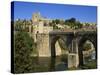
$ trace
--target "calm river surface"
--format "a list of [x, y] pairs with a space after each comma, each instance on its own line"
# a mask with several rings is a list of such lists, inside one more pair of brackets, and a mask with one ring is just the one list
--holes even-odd
[[[56, 57], [35, 57], [35, 58], [33, 58], [33, 66], [34, 66], [34, 70], [32, 72], [64, 71], [64, 70], [68, 70], [68, 58], [67, 58], [68, 56], [67, 55], [57, 56]], [[80, 67], [76, 69], [90, 69], [90, 68], [96, 68], [96, 65], [95, 64], [97, 63], [93, 59], [91, 59], [91, 57], [89, 57], [85, 59], [85, 64], [86, 64], [86, 66], [84, 65], [83, 67], [80, 68]], [[90, 59], [91, 59], [91, 62]], [[89, 64], [87, 65], [87, 64]], [[84, 67], [85, 66], [85, 68]], [[94, 55], [93, 55], [94, 56]], [[92, 61], [93, 60], [93, 61]], [[89, 65], [89, 66], [88, 66]], [[91, 66], [90, 65], [91, 65]], [[94, 65], [94, 66], [93, 66]]]
[[33, 62], [34, 68], [34, 72], [40, 72], [53, 71], [62, 71], [67, 70], [67, 57], [58, 56], [53, 58], [49, 57], [44, 57], [34, 58], [37, 60]]

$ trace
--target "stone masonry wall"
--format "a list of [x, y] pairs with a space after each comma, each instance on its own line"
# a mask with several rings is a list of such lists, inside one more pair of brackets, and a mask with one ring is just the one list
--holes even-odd
[[38, 55], [41, 57], [50, 57], [51, 56], [51, 52], [49, 48], [49, 34], [37, 34], [37, 45]]

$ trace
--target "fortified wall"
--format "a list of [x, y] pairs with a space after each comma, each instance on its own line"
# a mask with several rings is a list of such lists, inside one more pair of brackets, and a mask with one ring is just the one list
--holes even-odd
[[49, 32], [53, 30], [53, 27], [49, 26], [49, 22], [51, 22], [51, 20], [46, 19], [42, 17], [41, 16], [39, 12], [38, 13], [34, 13], [32, 17], [32, 19], [33, 31], [32, 36], [33, 38], [35, 43], [37, 43], [37, 47], [38, 55], [42, 57], [47, 57], [52, 55], [49, 53], [51, 53], [49, 49]]

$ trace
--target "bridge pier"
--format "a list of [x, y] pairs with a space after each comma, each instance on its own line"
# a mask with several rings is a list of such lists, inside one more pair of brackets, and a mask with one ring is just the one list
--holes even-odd
[[71, 44], [72, 48], [70, 49], [72, 49], [70, 53], [68, 55], [68, 68], [77, 68], [79, 64], [79, 60], [78, 51], [78, 42], [76, 38], [75, 37], [72, 41], [72, 46]]
[[78, 66], [78, 60], [79, 62], [78, 58], [78, 54], [73, 53], [69, 53], [68, 56], [68, 68], [77, 68]]

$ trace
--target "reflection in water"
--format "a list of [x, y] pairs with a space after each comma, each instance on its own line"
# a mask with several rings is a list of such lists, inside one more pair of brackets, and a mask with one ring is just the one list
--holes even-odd
[[[51, 58], [51, 62], [49, 71], [60, 71], [67, 70], [67, 62], [64, 62], [62, 59], [62, 57], [54, 57], [56, 58]], [[67, 60], [66, 58], [65, 60]]]
[[58, 71], [63, 71], [67, 69], [67, 64], [64, 62], [63, 62], [59, 63], [59, 64], [55, 66], [55, 70]]
[[[41, 57], [33, 58], [34, 62], [33, 60], [33, 65], [31, 66], [34, 66], [34, 70], [33, 68], [32, 72], [42, 72], [55, 71], [61, 71], [68, 70], [68, 60], [67, 62], [68, 59], [66, 55], [62, 55], [64, 56], [49, 57]], [[96, 68], [96, 62], [93, 58], [92, 60], [91, 57], [87, 57], [89, 58], [85, 58], [85, 61], [84, 66], [78, 68], [81, 69], [85, 69]], [[89, 61], [90, 58], [92, 61]], [[93, 56], [95, 56], [94, 54]]]
[[56, 61], [54, 60], [57, 58], [51, 58], [51, 61], [49, 71], [55, 71], [55, 65]]
[[[65, 60], [65, 57], [64, 60], [62, 56], [58, 56], [53, 58], [49, 57], [40, 57], [36, 59], [38, 59], [38, 63], [34, 64], [35, 70], [34, 68], [34, 72], [39, 72], [52, 71], [62, 71], [67, 70], [67, 62], [64, 61], [67, 60], [67, 56]], [[34, 61], [33, 63], [35, 63]]]
[[91, 59], [97, 59], [95, 57], [96, 53], [97, 52], [93, 51], [91, 57]]
[[91, 54], [86, 57], [84, 57], [84, 64], [86, 64], [90, 62], [95, 60], [96, 59], [95, 56], [96, 55], [95, 50], [91, 52]]

